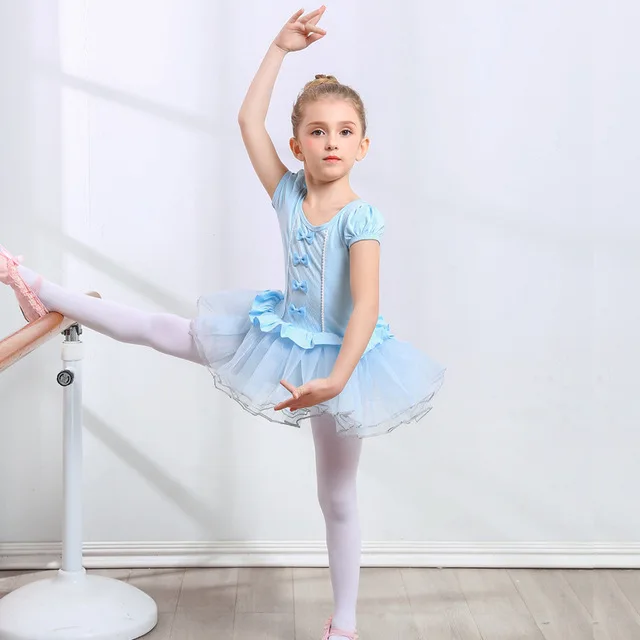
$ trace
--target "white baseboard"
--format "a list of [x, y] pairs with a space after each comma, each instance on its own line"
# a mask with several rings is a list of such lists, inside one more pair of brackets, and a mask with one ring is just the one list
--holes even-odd
[[[596, 543], [578, 542], [555, 543], [533, 542], [529, 543], [405, 542], [369, 542], [363, 544], [362, 566], [392, 567], [561, 568], [640, 568], [640, 543]], [[85, 568], [196, 567], [283, 567], [327, 567], [326, 547], [323, 542], [274, 542], [146, 542], [84, 543], [84, 564]], [[0, 543], [0, 570], [53, 569], [60, 567], [61, 547], [60, 543]]]

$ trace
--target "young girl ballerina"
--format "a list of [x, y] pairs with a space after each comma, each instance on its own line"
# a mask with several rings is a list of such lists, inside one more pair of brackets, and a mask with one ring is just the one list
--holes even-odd
[[301, 50], [324, 37], [325, 31], [317, 26], [325, 7], [304, 15], [298, 10], [276, 36], [249, 88], [237, 119], [250, 160], [276, 211], [286, 257], [286, 291], [270, 290], [251, 293], [232, 291], [214, 293], [199, 299], [197, 318], [190, 320], [163, 313], [147, 313], [64, 289], [43, 279], [0, 248], [0, 280], [14, 289], [26, 318], [30, 321], [52, 310], [120, 341], [149, 346], [161, 352], [205, 365], [211, 372], [216, 385], [252, 414], [297, 427], [302, 419], [310, 418], [316, 455], [318, 495], [324, 518], [335, 609], [325, 626], [323, 640], [353, 640], [356, 636], [356, 609], [360, 570], [361, 539], [356, 494], [356, 477], [363, 438], [392, 431], [401, 424], [419, 420], [430, 410], [430, 401], [443, 382], [444, 368], [408, 343], [395, 339], [378, 311], [380, 241], [385, 227], [381, 212], [351, 191], [349, 176], [355, 162], [364, 159], [369, 146], [364, 106], [357, 92], [330, 76], [318, 76], [304, 87], [293, 107], [291, 151], [304, 168], [291, 173], [278, 157], [264, 123], [280, 66], [288, 53]]

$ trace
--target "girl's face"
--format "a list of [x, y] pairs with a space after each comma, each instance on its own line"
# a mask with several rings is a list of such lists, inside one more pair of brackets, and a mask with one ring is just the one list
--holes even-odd
[[369, 145], [369, 139], [363, 137], [358, 113], [349, 100], [324, 98], [305, 106], [303, 119], [298, 129], [296, 137], [291, 139], [290, 144], [294, 156], [304, 163], [306, 172], [311, 174], [313, 178], [321, 182], [329, 182], [334, 181], [348, 174], [356, 161], [365, 158]]

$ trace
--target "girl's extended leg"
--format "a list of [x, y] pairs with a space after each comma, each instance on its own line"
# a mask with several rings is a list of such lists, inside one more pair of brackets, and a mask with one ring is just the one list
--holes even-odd
[[[325, 518], [327, 543], [334, 600], [333, 628], [347, 630], [356, 630], [356, 612], [359, 583], [361, 551], [361, 536], [357, 500], [356, 478], [363, 440], [356, 438], [342, 438], [337, 435], [335, 423], [331, 416], [323, 415], [311, 419], [315, 448], [319, 502]], [[344, 636], [331, 635], [332, 640], [338, 640]]]
[[202, 363], [193, 338], [190, 334], [190, 320], [167, 313], [149, 313], [112, 302], [70, 291], [60, 286], [42, 279], [39, 275], [22, 265], [17, 268], [20, 276], [37, 294], [40, 299], [49, 310], [58, 312], [89, 328], [122, 342], [148, 346], [160, 352], [198, 363]]

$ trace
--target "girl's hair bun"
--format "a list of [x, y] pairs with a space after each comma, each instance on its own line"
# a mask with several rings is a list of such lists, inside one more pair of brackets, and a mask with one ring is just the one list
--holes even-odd
[[336, 77], [332, 75], [316, 74], [315, 79], [305, 84], [304, 90], [305, 90], [311, 87], [327, 83], [340, 84]]

